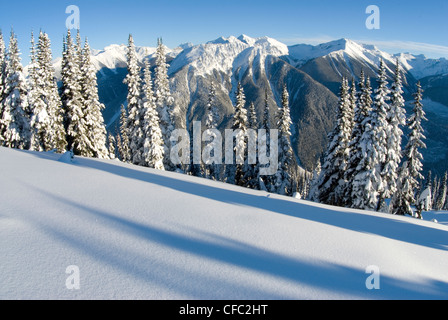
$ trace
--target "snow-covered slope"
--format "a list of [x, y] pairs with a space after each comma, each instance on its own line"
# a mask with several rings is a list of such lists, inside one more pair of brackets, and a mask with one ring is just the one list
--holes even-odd
[[[71, 162], [57, 154], [29, 152], [0, 148], [0, 167], [2, 171], [0, 183], [0, 299], [311, 299], [448, 299], [448, 226], [410, 218], [324, 206], [294, 199], [173, 173], [162, 172], [112, 161], [76, 158]], [[373, 265], [380, 271], [380, 290], [367, 290], [365, 281], [371, 274], [366, 272], [366, 268]], [[79, 269], [80, 289], [67, 289], [66, 284], [75, 275], [68, 266], [75, 266]], [[446, 221], [446, 213], [437, 215], [438, 221]]]

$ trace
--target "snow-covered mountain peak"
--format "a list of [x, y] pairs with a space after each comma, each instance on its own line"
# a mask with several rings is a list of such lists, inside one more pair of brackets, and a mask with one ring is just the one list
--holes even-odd
[[171, 64], [169, 72], [171, 74], [175, 73], [186, 65], [195, 70], [197, 74], [205, 75], [210, 74], [215, 70], [227, 73], [234, 69], [245, 68], [258, 56], [263, 60], [267, 55], [276, 56], [283, 56], [289, 54], [288, 46], [274, 39], [267, 37], [253, 38], [243, 34], [237, 38], [233, 36], [227, 37], [220, 37], [212, 41], [185, 49], [176, 58]]
[[240, 35], [237, 39], [251, 46], [253, 46], [257, 40], [257, 39], [251, 37], [244, 34], [243, 34], [241, 35]]
[[222, 36], [214, 40], [208, 42], [205, 44], [228, 44], [233, 43], [241, 41], [240, 40], [233, 36], [225, 37]]

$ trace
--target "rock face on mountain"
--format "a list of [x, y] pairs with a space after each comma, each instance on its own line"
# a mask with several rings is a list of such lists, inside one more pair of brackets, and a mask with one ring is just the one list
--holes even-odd
[[[280, 102], [282, 86], [286, 84], [289, 92], [292, 122], [292, 142], [299, 164], [310, 171], [326, 148], [328, 132], [333, 128], [337, 103], [337, 95], [342, 77], [357, 80], [362, 69], [370, 77], [374, 88], [377, 67], [381, 58], [386, 63], [388, 75], [392, 77], [396, 58], [402, 66], [405, 97], [410, 102], [417, 80], [421, 80], [429, 106], [428, 121], [424, 125], [427, 130], [427, 141], [429, 146], [437, 146], [437, 155], [434, 159], [434, 149], [424, 151], [425, 162], [431, 165], [431, 169], [440, 172], [448, 169], [448, 145], [445, 140], [448, 135], [447, 121], [448, 99], [448, 61], [444, 59], [427, 59], [423, 56], [404, 54], [390, 55], [370, 45], [363, 45], [347, 39], [342, 39], [315, 46], [301, 44], [289, 47], [270, 37], [254, 38], [244, 35], [237, 37], [220, 38], [200, 45], [185, 44], [172, 50], [167, 48], [167, 60], [170, 65], [169, 71], [171, 90], [176, 102], [177, 127], [191, 128], [192, 121], [203, 119], [209, 86], [213, 80], [216, 90], [216, 103], [220, 111], [219, 129], [224, 129], [230, 126], [237, 84], [242, 83], [248, 104], [254, 101], [259, 120], [263, 113], [265, 92], [267, 92], [272, 124]], [[121, 104], [126, 104], [126, 86], [123, 82], [126, 72], [126, 45], [111, 45], [103, 50], [93, 52], [92, 60], [98, 70], [98, 81], [100, 98], [105, 105], [104, 116], [109, 131], [116, 131]], [[137, 52], [141, 65], [146, 57], [154, 64], [155, 48], [137, 47]], [[56, 60], [55, 69], [59, 67]]]

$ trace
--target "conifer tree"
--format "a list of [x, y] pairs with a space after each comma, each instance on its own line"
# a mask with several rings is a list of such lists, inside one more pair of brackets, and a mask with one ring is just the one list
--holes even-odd
[[[353, 183], [352, 179], [358, 174], [360, 169], [359, 165], [363, 157], [363, 150], [361, 144], [361, 140], [364, 133], [366, 124], [364, 120], [368, 118], [371, 108], [372, 103], [370, 82], [369, 78], [366, 79], [363, 71], [361, 71], [360, 79], [358, 85], [359, 91], [356, 97], [356, 101], [352, 108], [354, 108], [354, 121], [350, 144], [350, 153], [348, 159], [347, 168], [344, 174], [345, 183], [344, 192], [344, 198], [343, 202], [346, 207], [353, 207]], [[354, 92], [355, 90], [352, 84], [351, 100], [353, 101]]]
[[139, 165], [144, 165], [144, 155], [143, 146], [145, 137], [143, 131], [144, 117], [144, 113], [142, 112], [140, 70], [138, 63], [135, 47], [132, 35], [129, 35], [128, 49], [127, 54], [127, 65], [128, 73], [124, 81], [128, 84], [127, 105], [128, 114], [127, 119], [127, 131], [129, 142], [130, 162]]
[[368, 117], [364, 119], [364, 132], [361, 138], [360, 146], [361, 146], [363, 157], [358, 166], [359, 169], [353, 178], [352, 207], [360, 209], [374, 210], [379, 211], [384, 204], [384, 200], [390, 196], [383, 174], [383, 170], [385, 166], [387, 149], [387, 134], [390, 132], [387, 118], [390, 108], [388, 104], [390, 92], [387, 85], [386, 69], [383, 61], [381, 59], [380, 63], [377, 82], [378, 82], [378, 87], [375, 91], [374, 103]]
[[108, 158], [111, 159], [116, 159], [116, 145], [117, 143], [114, 137], [115, 136], [110, 133], [108, 135]]
[[76, 49], [72, 39], [70, 30], [68, 30], [66, 38], [64, 42], [64, 47], [62, 59], [62, 66], [61, 75], [62, 85], [60, 88], [60, 92], [62, 103], [62, 107], [64, 111], [64, 126], [66, 133], [67, 146], [68, 150], [72, 150], [75, 155], [86, 156], [92, 156], [91, 152], [92, 148], [88, 130], [85, 120], [83, 109], [83, 105], [82, 88], [80, 82], [80, 72]]
[[7, 57], [6, 48], [3, 36], [1, 29], [0, 30], [0, 120], [2, 119], [3, 107], [2, 108], [4, 97], [4, 93], [6, 77], [6, 59]]
[[312, 176], [309, 188], [308, 197], [307, 197], [310, 201], [317, 202], [319, 201], [318, 197], [319, 193], [318, 192], [318, 184], [319, 178], [321, 171], [321, 162], [322, 161], [318, 160], [317, 164], [313, 171], [313, 176]]
[[143, 146], [144, 161], [146, 166], [160, 170], [164, 170], [163, 160], [164, 158], [164, 147], [162, 133], [160, 127], [160, 122], [155, 102], [152, 86], [151, 74], [149, 61], [145, 59], [145, 65], [142, 92], [142, 107], [144, 116], [143, 123], [143, 133], [144, 137]]
[[31, 63], [29, 67], [29, 75], [28, 79], [29, 85], [29, 90], [28, 94], [29, 98], [30, 121], [31, 131], [31, 143], [30, 147], [32, 150], [43, 151], [55, 150], [62, 153], [66, 148], [65, 131], [63, 125], [63, 116], [61, 106], [61, 100], [59, 95], [52, 64], [51, 44], [47, 34], [41, 31], [38, 38], [37, 50], [35, 50], [34, 39], [32, 35], [31, 59]]
[[[265, 130], [264, 135], [262, 132], [260, 137], [262, 144], [266, 149], [258, 152], [264, 151], [268, 157], [270, 154], [270, 138], [271, 122], [270, 109], [268, 97], [268, 92], [266, 88], [265, 93], [263, 117], [261, 124], [261, 129]], [[259, 189], [264, 190], [270, 192], [275, 192], [275, 186], [274, 175], [266, 175], [262, 176], [258, 176]], [[259, 169], [265, 166], [260, 164]]]
[[164, 168], [169, 171], [174, 171], [177, 167], [170, 161], [171, 134], [174, 129], [175, 122], [174, 115], [174, 100], [171, 95], [168, 74], [168, 68], [169, 66], [166, 62], [166, 57], [165, 48], [163, 44], [162, 39], [158, 39], [158, 44], [156, 52], [156, 62], [154, 85], [154, 94], [160, 121], [160, 127], [161, 127], [164, 144]]
[[435, 205], [435, 210], [442, 210], [446, 201], [447, 187], [447, 172], [445, 172], [444, 176], [439, 186], [438, 190], [438, 194], [437, 199]]
[[389, 184], [391, 179], [389, 176], [393, 174], [393, 168], [388, 167], [390, 166], [388, 161], [389, 145], [388, 136], [393, 131], [389, 122], [390, 112], [390, 105], [388, 101], [390, 100], [390, 90], [388, 87], [385, 64], [384, 64], [383, 60], [380, 60], [378, 79], [377, 78], [378, 87], [375, 91], [374, 104], [374, 115], [372, 124], [374, 132], [374, 138], [372, 143], [376, 153], [376, 164], [371, 177], [375, 177], [372, 181], [374, 198], [377, 198], [375, 211], [381, 211], [385, 204], [384, 201], [391, 196], [392, 189], [391, 191]]
[[[246, 182], [246, 187], [253, 189], [260, 189], [259, 182], [259, 163], [256, 158], [254, 163], [247, 163], [245, 170], [245, 175], [244, 179]], [[248, 110], [248, 129], [252, 129], [252, 132], [255, 133], [257, 132], [258, 122], [254, 102], [250, 102]], [[251, 150], [256, 152], [254, 154], [258, 154], [257, 146], [255, 146], [255, 150]]]
[[[206, 113], [205, 128], [208, 130], [216, 130], [218, 126], [219, 114], [215, 101], [215, 97], [216, 93], [215, 85], [213, 81], [211, 81], [209, 89], [208, 98], [206, 108]], [[205, 171], [204, 174], [206, 178], [214, 180], [219, 180], [220, 174], [220, 164], [216, 163], [207, 163], [206, 161], [204, 168]], [[209, 134], [211, 141], [213, 141], [218, 138], [213, 131], [210, 131]]]
[[244, 176], [244, 168], [246, 161], [245, 152], [247, 144], [246, 138], [248, 118], [247, 117], [247, 110], [245, 106], [246, 101], [243, 87], [238, 83], [236, 95], [236, 100], [235, 111], [233, 116], [231, 129], [234, 131], [234, 137], [233, 150], [235, 155], [234, 164], [226, 164], [226, 171], [225, 178], [227, 183], [243, 186], [245, 185]]
[[30, 128], [28, 116], [28, 107], [27, 86], [25, 78], [23, 74], [23, 68], [20, 59], [20, 54], [16, 36], [12, 30], [9, 44], [8, 57], [6, 65], [5, 76], [4, 99], [2, 109], [3, 112], [1, 120], [0, 133], [0, 141], [2, 145], [13, 148], [28, 149], [30, 142]]
[[92, 157], [107, 159], [109, 153], [106, 144], [107, 144], [106, 137], [107, 133], [105, 128], [104, 119], [101, 112], [105, 107], [99, 100], [98, 91], [96, 71], [91, 61], [91, 51], [87, 38], [85, 41], [84, 47], [81, 52], [81, 83], [84, 120], [87, 128], [88, 136], [92, 148], [90, 153]]
[[41, 31], [39, 35], [37, 50], [38, 78], [40, 78], [43, 84], [43, 89], [41, 99], [46, 102], [47, 113], [50, 119], [50, 125], [47, 129], [45, 148], [47, 150], [54, 149], [58, 152], [61, 153], [65, 151], [67, 146], [66, 134], [64, 127], [64, 116], [62, 106], [61, 98], [58, 92], [58, 88], [54, 72], [51, 48], [51, 42], [47, 34]]
[[127, 111], [123, 104], [122, 106], [121, 104], [120, 125], [120, 134], [119, 139], [116, 140], [120, 142], [118, 145], [119, 147], [119, 153], [121, 161], [125, 162], [129, 162], [131, 161], [131, 157], [129, 143], [128, 119], [127, 115]]
[[401, 146], [403, 133], [401, 128], [405, 123], [404, 99], [402, 95], [403, 93], [400, 67], [397, 59], [395, 71], [394, 80], [391, 86], [391, 99], [389, 112], [386, 119], [387, 123], [387, 132], [385, 157], [385, 161], [381, 175], [384, 182], [385, 190], [383, 197], [386, 198], [390, 198], [397, 192], [397, 183], [400, 161], [401, 163], [402, 153]]
[[423, 141], [425, 137], [423, 133], [423, 129], [421, 124], [422, 120], [426, 120], [421, 101], [422, 99], [422, 92], [420, 83], [417, 83], [417, 91], [414, 95], [414, 104], [413, 113], [409, 118], [407, 122], [409, 130], [408, 141], [404, 151], [404, 160], [399, 172], [398, 181], [398, 189], [392, 201], [392, 213], [400, 215], [413, 215], [412, 205], [418, 205], [418, 201], [415, 197], [416, 194], [420, 194], [419, 189], [419, 181], [425, 178], [421, 173], [423, 167], [421, 162], [423, 158], [420, 150], [427, 147]]
[[38, 69], [34, 37], [33, 31], [31, 34], [30, 61], [31, 60], [28, 71], [28, 106], [30, 114], [30, 150], [42, 151], [46, 151], [45, 142], [46, 144], [46, 135], [49, 129], [50, 124], [46, 106], [40, 98], [43, 90], [44, 90], [41, 78], [38, 77]]
[[279, 109], [277, 115], [277, 127], [279, 131], [278, 141], [279, 159], [278, 158], [279, 164], [278, 170], [274, 177], [276, 193], [284, 195], [292, 195], [293, 191], [292, 189], [293, 175], [296, 165], [290, 139], [291, 133], [290, 128], [292, 123], [290, 115], [289, 100], [289, 96], [286, 85], [284, 84], [282, 94], [282, 108]]
[[342, 206], [343, 204], [343, 195], [341, 191], [341, 186], [345, 184], [344, 177], [344, 173], [347, 167], [347, 163], [349, 154], [349, 146], [351, 137], [352, 115], [348, 84], [347, 80], [343, 79], [340, 91], [336, 126], [329, 135], [329, 143], [322, 167], [317, 186], [319, 203]]

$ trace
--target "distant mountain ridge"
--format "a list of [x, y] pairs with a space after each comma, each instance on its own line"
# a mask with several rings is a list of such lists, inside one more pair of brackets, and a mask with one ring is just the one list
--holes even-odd
[[[292, 132], [292, 141], [299, 163], [307, 169], [312, 169], [326, 147], [328, 133], [334, 125], [337, 96], [342, 77], [357, 80], [362, 69], [375, 85], [376, 69], [380, 59], [384, 60], [391, 78], [396, 58], [402, 67], [405, 98], [409, 101], [418, 80], [422, 82], [426, 98], [448, 108], [448, 59], [429, 59], [421, 55], [414, 55], [407, 53], [389, 54], [372, 45], [361, 44], [348, 39], [341, 39], [313, 46], [305, 44], [288, 46], [272, 38], [267, 37], [253, 38], [246, 35], [222, 37], [203, 44], [194, 45], [187, 43], [173, 49], [167, 48], [167, 60], [170, 64], [169, 73], [172, 92], [176, 102], [177, 127], [190, 127], [193, 120], [201, 120], [204, 114], [209, 85], [212, 80], [216, 86], [216, 102], [221, 112], [220, 129], [227, 127], [233, 111], [234, 94], [238, 81], [243, 85], [248, 103], [255, 102], [258, 116], [262, 115], [265, 92], [268, 92], [272, 117], [280, 103], [281, 91], [283, 84], [287, 85], [290, 95], [291, 116], [293, 121]], [[104, 115], [109, 131], [116, 131], [120, 105], [126, 103], [126, 86], [123, 82], [126, 72], [126, 45], [111, 45], [101, 50], [93, 50], [92, 60], [98, 72], [99, 97], [106, 106]], [[437, 157], [435, 162], [428, 158], [424, 162], [436, 171], [448, 170], [448, 128], [444, 123], [448, 122], [443, 112], [439, 114], [430, 111], [428, 115], [429, 121], [425, 126], [432, 126], [429, 131], [438, 133], [427, 135], [428, 149], [435, 145], [442, 154]], [[142, 67], [144, 58], [154, 62], [155, 47], [137, 47], [137, 54]], [[56, 59], [54, 64], [57, 76], [60, 69], [60, 59]]]

